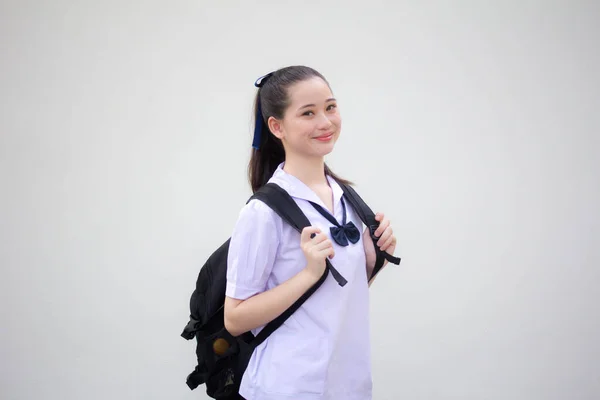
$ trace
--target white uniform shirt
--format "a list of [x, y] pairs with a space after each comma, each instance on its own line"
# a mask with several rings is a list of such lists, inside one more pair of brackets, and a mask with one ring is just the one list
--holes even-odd
[[[246, 400], [369, 400], [372, 395], [369, 325], [369, 302], [366, 263], [362, 235], [364, 228], [360, 219], [346, 199], [347, 221], [352, 221], [361, 231], [361, 240], [342, 248], [332, 240], [335, 255], [331, 262], [348, 282], [344, 287], [340, 286], [330, 274], [320, 288], [279, 328], [254, 351], [241, 383], [240, 393]], [[300, 247], [300, 234], [287, 224], [271, 209], [261, 201], [253, 200], [242, 208], [231, 238], [229, 250], [226, 295], [243, 300], [274, 287], [293, 277], [306, 266], [306, 259]], [[288, 192], [300, 207], [312, 225], [318, 227], [331, 238], [329, 228], [333, 225], [310, 204], [309, 200], [327, 209], [315, 192], [298, 179], [283, 171], [283, 162], [270, 179]], [[343, 219], [343, 209], [341, 204], [342, 190], [335, 180], [327, 176], [334, 197], [334, 216], [340, 224]], [[252, 331], [257, 335], [261, 327]]]

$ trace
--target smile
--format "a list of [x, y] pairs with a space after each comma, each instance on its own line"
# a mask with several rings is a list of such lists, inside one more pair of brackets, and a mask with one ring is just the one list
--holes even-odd
[[328, 141], [332, 139], [334, 135], [333, 133], [330, 134], [314, 138], [317, 140], [324, 142]]

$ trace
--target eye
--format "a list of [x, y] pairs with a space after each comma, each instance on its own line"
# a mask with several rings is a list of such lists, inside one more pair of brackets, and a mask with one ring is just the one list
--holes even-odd
[[314, 113], [311, 111], [307, 111], [305, 112], [301, 115], [305, 116], [309, 116]]
[[327, 108], [328, 111], [330, 111], [338, 107], [337, 106], [336, 104], [330, 104]]

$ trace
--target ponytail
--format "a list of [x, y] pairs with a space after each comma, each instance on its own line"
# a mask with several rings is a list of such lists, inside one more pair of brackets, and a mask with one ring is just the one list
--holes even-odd
[[260, 89], [256, 96], [255, 105], [255, 111], [254, 115], [257, 120], [255, 123], [256, 127], [255, 131], [254, 144], [248, 168], [248, 177], [253, 194], [267, 183], [277, 168], [285, 159], [285, 153], [283, 145], [280, 139], [273, 135], [265, 122], [259, 106], [260, 98]]

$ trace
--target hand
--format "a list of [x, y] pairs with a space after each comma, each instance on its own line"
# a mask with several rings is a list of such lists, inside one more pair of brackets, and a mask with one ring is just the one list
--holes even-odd
[[[381, 249], [381, 250], [393, 255], [396, 245], [396, 241], [389, 219], [385, 218], [384, 213], [377, 213], [375, 218], [380, 224], [377, 230], [375, 231], [375, 235], [379, 237], [377, 244]], [[376, 259], [375, 247], [371, 238], [368, 226], [364, 231], [363, 238], [367, 267], [369, 271], [372, 271], [375, 265]], [[383, 264], [387, 264], [387, 259]]]
[[385, 217], [383, 213], [377, 213], [375, 218], [380, 224], [378, 228], [375, 232], [375, 236], [379, 238], [377, 242], [377, 246], [379, 246], [381, 250], [386, 252], [391, 255], [393, 255], [396, 247], [397, 242], [396, 238], [393, 234], [393, 231], [391, 225], [390, 220]]
[[334, 251], [332, 243], [326, 235], [317, 227], [310, 226], [303, 229], [301, 235], [301, 248], [307, 260], [306, 270], [310, 273], [310, 275], [318, 279], [321, 277], [325, 270], [327, 257], [332, 258], [334, 257]]

